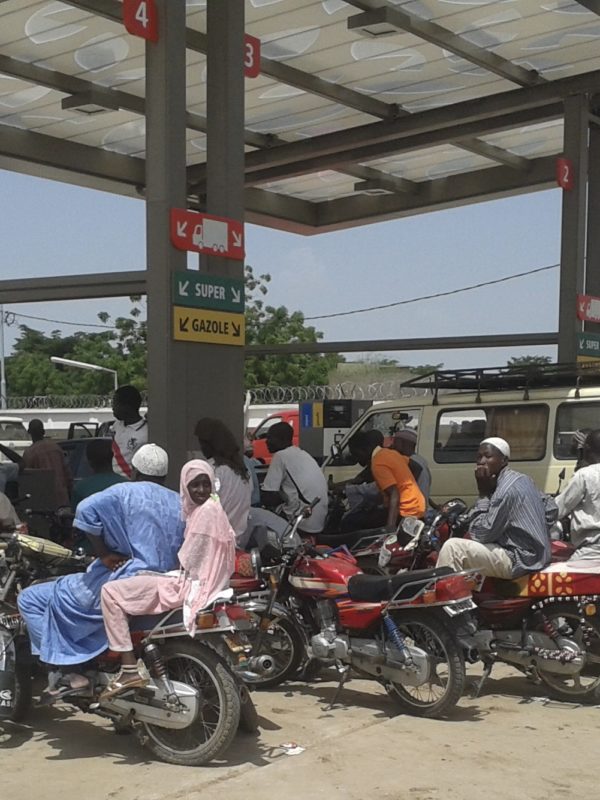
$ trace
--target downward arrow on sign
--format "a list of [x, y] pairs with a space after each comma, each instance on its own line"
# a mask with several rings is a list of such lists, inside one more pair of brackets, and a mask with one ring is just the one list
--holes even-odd
[[177, 221], [176, 227], [177, 229], [177, 236], [180, 237], [184, 238], [186, 235], [187, 223], [188, 225], [187, 221]]
[[236, 289], [233, 287], [231, 287], [232, 295], [232, 299], [234, 303], [240, 303], [241, 301], [241, 291], [240, 289]]
[[179, 281], [179, 294], [186, 297], [188, 296], [188, 293], [189, 281]]
[[182, 332], [189, 332], [188, 328], [189, 318], [189, 317], [184, 318], [186, 319], [180, 318], [179, 321], [179, 331]]
[[233, 336], [237, 338], [239, 338], [241, 334], [241, 325], [233, 323], [232, 324], [233, 332]]
[[232, 230], [233, 246], [237, 248], [241, 248], [242, 246], [242, 235]]

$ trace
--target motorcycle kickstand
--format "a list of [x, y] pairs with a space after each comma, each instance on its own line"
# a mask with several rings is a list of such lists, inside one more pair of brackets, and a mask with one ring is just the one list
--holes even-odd
[[485, 662], [483, 674], [481, 678], [477, 681], [476, 681], [472, 696], [475, 699], [479, 697], [484, 685], [484, 684], [490, 675], [494, 665], [494, 661]]
[[332, 710], [335, 705], [349, 675], [350, 669], [350, 665], [344, 665], [340, 662], [336, 662], [336, 667], [340, 675], [340, 680], [330, 704], [326, 707], [326, 711]]

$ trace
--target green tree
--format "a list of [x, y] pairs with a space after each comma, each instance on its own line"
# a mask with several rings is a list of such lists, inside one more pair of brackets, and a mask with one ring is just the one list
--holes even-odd
[[526, 356], [512, 357], [507, 361], [507, 366], [512, 367], [541, 366], [552, 363], [552, 358], [549, 356], [544, 356], [524, 355]]
[[[256, 275], [251, 266], [246, 266], [245, 272], [246, 286], [246, 344], [280, 344], [296, 342], [318, 342], [324, 335], [313, 327], [305, 324], [304, 315], [299, 311], [290, 312], [285, 306], [276, 307], [265, 305], [263, 298], [267, 293], [267, 285], [271, 279], [269, 274]], [[344, 359], [336, 354], [293, 355], [250, 357], [246, 359], [245, 370], [245, 382], [248, 389], [260, 386], [298, 386], [327, 384], [329, 371]]]
[[414, 366], [409, 368], [411, 373], [418, 376], [421, 375], [425, 375], [435, 371], [443, 369], [444, 365], [442, 362], [437, 364], [427, 364]]
[[[144, 391], [147, 384], [147, 324], [143, 314], [145, 299], [133, 295], [129, 316], [115, 318], [112, 329], [94, 333], [78, 332], [64, 337], [58, 329], [48, 335], [24, 325], [20, 325], [20, 334], [15, 344], [13, 355], [7, 359], [7, 383], [9, 396], [107, 394], [112, 391], [113, 379], [110, 374], [56, 366], [49, 361], [54, 356], [100, 365], [117, 371], [120, 384], [129, 383]], [[284, 307], [266, 306], [263, 299], [268, 290], [269, 275], [255, 275], [251, 266], [246, 268], [246, 324], [248, 344], [259, 343], [318, 342], [323, 335], [313, 327], [305, 325], [303, 314], [298, 311], [290, 312]], [[246, 359], [245, 379], [247, 388], [270, 385], [296, 385], [327, 384], [328, 373], [342, 358], [337, 355], [305, 355], [254, 357]], [[97, 317], [104, 325], [111, 325], [111, 316], [102, 311]]]

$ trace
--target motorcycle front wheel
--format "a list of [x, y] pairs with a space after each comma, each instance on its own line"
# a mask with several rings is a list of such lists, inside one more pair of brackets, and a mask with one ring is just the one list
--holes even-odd
[[404, 611], [391, 614], [407, 644], [422, 649], [427, 653], [429, 665], [429, 673], [427, 681], [418, 686], [409, 686], [396, 682], [390, 682], [387, 687], [388, 694], [405, 712], [418, 716], [432, 718], [441, 717], [454, 707], [464, 692], [465, 680], [465, 665], [462, 651], [446, 625], [438, 619], [436, 615], [427, 611], [420, 612]]
[[544, 609], [544, 614], [560, 634], [574, 641], [584, 653], [585, 662], [581, 671], [574, 675], [562, 675], [544, 671], [538, 667], [539, 676], [555, 698], [563, 701], [588, 704], [597, 704], [600, 699], [600, 632], [597, 625], [581, 621], [581, 613], [576, 603], [569, 602]]
[[204, 645], [191, 641], [182, 641], [160, 647], [160, 651], [170, 679], [181, 682], [197, 690], [199, 697], [198, 713], [185, 729], [171, 729], [144, 723], [145, 745], [157, 758], [168, 763], [189, 766], [199, 766], [218, 757], [228, 749], [236, 733], [240, 720], [240, 695], [236, 681], [225, 661]]

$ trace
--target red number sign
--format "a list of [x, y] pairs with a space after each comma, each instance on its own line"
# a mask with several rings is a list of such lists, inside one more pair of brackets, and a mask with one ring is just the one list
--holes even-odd
[[574, 189], [575, 183], [573, 165], [572, 161], [570, 159], [563, 157], [558, 157], [556, 161], [556, 180], [558, 185], [565, 190], [570, 190]]
[[245, 33], [244, 42], [244, 77], [253, 78], [257, 77], [260, 73], [261, 43], [259, 39]]
[[154, 42], [158, 41], [158, 15], [154, 0], [123, 0], [123, 20], [127, 31], [131, 34]]
[[198, 213], [184, 209], [172, 208], [170, 222], [171, 243], [178, 249], [215, 255], [238, 260], [244, 260], [244, 228], [243, 223], [237, 220]]

